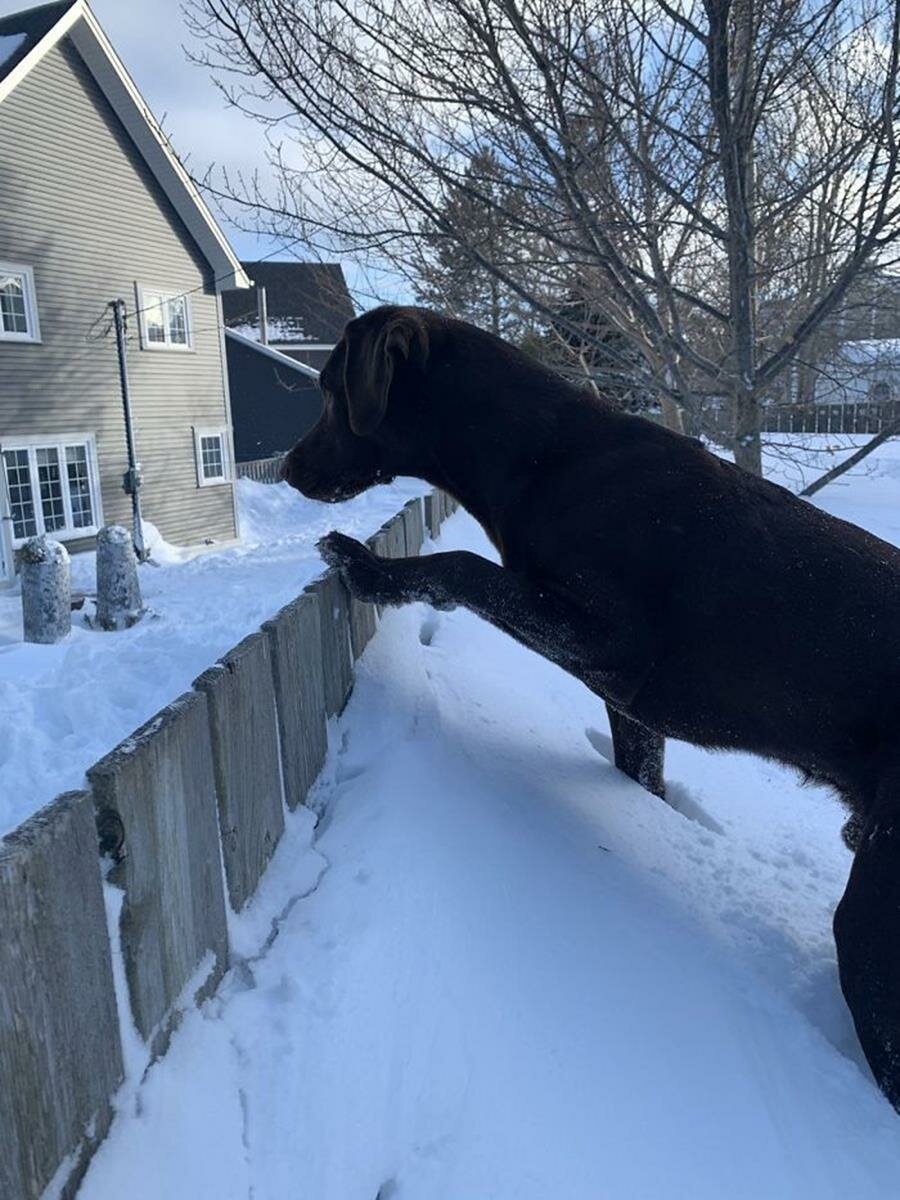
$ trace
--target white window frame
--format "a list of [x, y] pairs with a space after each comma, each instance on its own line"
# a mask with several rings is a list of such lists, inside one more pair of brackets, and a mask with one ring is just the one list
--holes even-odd
[[[218, 486], [232, 482], [233, 476], [231, 442], [230, 431], [227, 427], [219, 426], [194, 427], [195, 461], [198, 487]], [[202, 442], [203, 437], [216, 437], [220, 439], [222, 447], [223, 475], [212, 478], [205, 478], [203, 471]]]
[[[193, 348], [193, 328], [190, 298], [186, 293], [147, 284], [135, 283], [136, 309], [137, 313], [141, 348], [145, 350], [180, 353], [191, 352]], [[161, 342], [150, 341], [147, 328], [146, 315], [150, 305], [149, 296], [157, 296], [164, 304], [174, 299], [183, 300], [185, 309], [186, 342], [182, 344], [170, 340], [169, 320], [164, 321], [165, 340]]]
[[33, 267], [28, 265], [3, 261], [0, 264], [0, 273], [18, 274], [23, 278], [24, 288], [24, 301], [27, 329], [25, 333], [0, 330], [0, 341], [23, 343], [41, 343], [41, 337]]
[[[60, 541], [78, 540], [95, 536], [104, 525], [95, 434], [75, 433], [70, 435], [21, 438], [4, 438], [0, 444], [0, 469], [3, 473], [3, 486], [7, 489], [5, 461], [1, 458], [4, 451], [27, 451], [37, 534], [45, 533], [43, 509], [41, 504], [36, 452], [40, 449], [55, 449], [58, 453], [63, 485], [61, 490], [66, 523], [63, 528], [50, 531], [49, 536]], [[65, 447], [86, 446], [88, 477], [94, 521], [90, 526], [77, 527], [73, 525], [71, 498], [65, 471]], [[10, 532], [13, 549], [20, 547], [29, 539], [16, 537], [10, 520]], [[10, 519], [12, 514], [10, 503]]]

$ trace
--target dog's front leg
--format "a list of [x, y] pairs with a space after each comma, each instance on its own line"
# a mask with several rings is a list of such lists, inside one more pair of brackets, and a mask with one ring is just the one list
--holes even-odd
[[318, 544], [324, 560], [339, 571], [353, 596], [360, 600], [389, 606], [423, 601], [438, 609], [466, 608], [583, 681], [621, 712], [636, 694], [648, 675], [652, 661], [639, 631], [622, 616], [623, 603], [611, 595], [609, 605], [594, 591], [597, 611], [585, 612], [567, 597], [468, 551], [453, 551], [413, 558], [387, 559], [375, 556], [366, 546], [339, 533], [331, 533]]

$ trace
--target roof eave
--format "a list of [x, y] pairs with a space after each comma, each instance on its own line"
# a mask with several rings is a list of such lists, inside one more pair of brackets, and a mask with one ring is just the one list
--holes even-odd
[[259, 342], [233, 329], [225, 327], [225, 336], [240, 344], [248, 347], [300, 373], [309, 378], [317, 381], [320, 375], [319, 371], [284, 354], [270, 345]]

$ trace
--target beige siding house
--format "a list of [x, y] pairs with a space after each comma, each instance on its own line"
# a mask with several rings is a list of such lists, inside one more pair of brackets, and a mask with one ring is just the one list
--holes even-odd
[[119, 366], [110, 301], [125, 300], [126, 351], [136, 454], [144, 481], [140, 493], [144, 515], [171, 542], [184, 545], [233, 540], [238, 535], [233, 490], [233, 456], [220, 292], [249, 284], [243, 270], [140, 97], [84, 0], [68, 0], [0, 19], [0, 553], [0, 579], [12, 576], [16, 546], [33, 533], [48, 532], [76, 550], [88, 547], [93, 533], [105, 522], [130, 523], [131, 502], [122, 485], [128, 466]]

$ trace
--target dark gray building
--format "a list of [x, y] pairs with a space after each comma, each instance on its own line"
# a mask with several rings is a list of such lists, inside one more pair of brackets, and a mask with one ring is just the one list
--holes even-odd
[[235, 459], [239, 463], [271, 457], [285, 452], [316, 423], [321, 412], [321, 397], [318, 385], [318, 372], [272, 346], [264, 345], [235, 330], [226, 329], [226, 346], [232, 414]]
[[[354, 309], [341, 266], [334, 263], [271, 261], [241, 263], [254, 286], [250, 291], [227, 292], [223, 297], [223, 310], [226, 324], [245, 336], [264, 343], [313, 368], [321, 369], [331, 350], [340, 338], [346, 323], [354, 317]], [[263, 335], [260, 313], [264, 305], [267, 318]]]
[[122, 488], [127, 456], [115, 337], [111, 334], [109, 302], [122, 297], [127, 311], [127, 351], [137, 455], [142, 468], [144, 512], [168, 540], [181, 544], [228, 541], [237, 537], [231, 425], [220, 292], [249, 283], [238, 261], [84, 0], [66, 0], [0, 19], [0, 509], [0, 579], [11, 577], [15, 547], [34, 533], [49, 532], [76, 550], [87, 547], [103, 522], [129, 522], [130, 500]]

